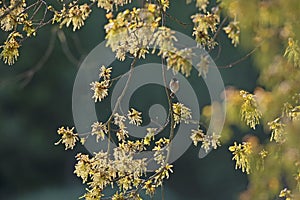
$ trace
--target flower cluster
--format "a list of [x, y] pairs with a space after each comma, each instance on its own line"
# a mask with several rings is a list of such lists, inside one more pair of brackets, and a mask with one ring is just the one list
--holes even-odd
[[1, 18], [0, 21], [1, 29], [4, 31], [10, 31], [14, 29], [18, 24], [22, 24], [23, 21], [27, 18], [27, 14], [25, 14], [23, 13], [25, 6], [26, 8], [26, 4], [25, 0], [11, 0], [10, 3], [10, 4], [7, 8], [4, 4], [0, 9], [0, 14]]
[[127, 5], [125, 4], [131, 3], [131, 0], [92, 0], [92, 2], [97, 2], [97, 6], [106, 10], [107, 11], [113, 11], [114, 7], [114, 5], [117, 10], [118, 6], [120, 6]]
[[165, 26], [160, 26], [162, 27], [158, 27], [156, 31], [154, 32], [152, 40], [150, 42], [151, 45], [153, 45], [153, 52], [152, 50], [153, 54], [158, 47], [158, 54], [156, 55], [162, 55], [165, 59], [165, 57], [169, 57], [168, 53], [174, 53], [176, 52], [176, 48], [174, 46], [174, 42], [178, 41], [176, 40], [178, 39], [174, 36], [175, 32], [169, 28]]
[[179, 49], [175, 47], [174, 46], [174, 42], [177, 42], [177, 38], [175, 36], [175, 32], [170, 29], [170, 28], [163, 26], [160, 27], [159, 26], [155, 32], [154, 31], [153, 37], [150, 42], [150, 44], [153, 49], [152, 53], [154, 53], [157, 48], [159, 50], [158, 51], [157, 55], [161, 55], [164, 59], [166, 59], [168, 69], [172, 69], [174, 73], [176, 73], [180, 72], [188, 77], [189, 76], [192, 69], [192, 56], [195, 56], [194, 55], [191, 48], [185, 48]]
[[154, 153], [154, 159], [159, 165], [163, 166], [165, 164], [166, 160], [165, 151], [166, 151], [169, 149], [167, 148], [170, 142], [170, 140], [166, 138], [160, 138], [159, 140], [155, 142], [155, 146], [152, 150], [156, 153]]
[[146, 136], [145, 136], [143, 141], [144, 143], [144, 145], [150, 145], [151, 141], [155, 140], [154, 139], [155, 134], [157, 130], [157, 128], [147, 128], [147, 132]]
[[162, 185], [164, 179], [168, 179], [169, 177], [169, 172], [173, 173], [172, 166], [173, 168], [173, 165], [167, 164], [163, 165], [162, 165], [159, 169], [155, 171], [157, 175], [155, 176], [154, 181], [155, 187], [158, 187]]
[[91, 134], [92, 135], [96, 135], [96, 140], [98, 143], [99, 139], [104, 140], [105, 136], [108, 132], [108, 130], [106, 126], [106, 125], [101, 122], [94, 122], [91, 126], [92, 129]]
[[127, 114], [129, 121], [130, 119], [129, 123], [131, 124], [134, 124], [138, 126], [141, 125], [142, 121], [141, 112], [139, 112], [136, 110], [132, 108], [131, 107], [131, 111], [128, 111], [128, 116]]
[[158, 1], [160, 5], [161, 6], [163, 11], [166, 12], [166, 11], [169, 7], [169, 3], [170, 5], [169, 0], [160, 0]]
[[[117, 195], [121, 195], [124, 199], [134, 194], [128, 192], [134, 188], [137, 189], [143, 182], [143, 177], [146, 172], [146, 158], [139, 159], [135, 159], [132, 154], [117, 146], [114, 150], [112, 159], [107, 152], [100, 151], [90, 158], [88, 155], [80, 154], [76, 155], [77, 161], [74, 173], [82, 179], [83, 183], [87, 183], [89, 187], [83, 197], [86, 199], [100, 199], [103, 195], [103, 190], [109, 186], [113, 187], [113, 183], [117, 182], [116, 183], [121, 193], [117, 192], [114, 196], [114, 199]], [[138, 193], [133, 196], [138, 196]]]
[[300, 105], [298, 105], [294, 107], [290, 110], [289, 115], [289, 116], [293, 121], [298, 120], [300, 119]]
[[4, 44], [0, 46], [1, 51], [0, 57], [4, 62], [4, 63], [9, 65], [13, 65], [17, 59], [19, 55], [19, 48], [23, 40], [19, 40], [16, 38], [23, 38], [23, 34], [27, 36], [25, 39], [28, 37], [35, 36], [37, 29], [43, 25], [43, 21], [46, 15], [46, 10], [45, 13], [44, 18], [41, 19], [37, 17], [40, 10], [47, 9], [41, 5], [47, 4], [43, 1], [39, 1], [35, 2], [28, 6], [25, 0], [11, 0], [9, 1], [0, 1], [0, 29], [3, 31], [8, 33], [8, 36]]
[[198, 142], [202, 142], [204, 140], [205, 134], [202, 129], [200, 129], [194, 130], [193, 128], [192, 133], [190, 137], [192, 140], [194, 145], [197, 146], [198, 144]]
[[154, 191], [155, 193], [155, 189], [163, 184], [163, 180], [169, 178], [169, 172], [173, 173], [172, 169], [173, 165], [168, 164], [168, 158], [170, 139], [164, 138], [160, 138], [159, 140], [155, 142], [155, 147], [151, 150], [155, 152], [154, 155], [154, 159], [160, 167], [156, 170], [155, 171], [155, 175], [153, 179], [150, 183], [149, 181], [147, 187], [145, 184], [144, 188], [148, 194], [152, 195]]
[[74, 131], [74, 127], [70, 129], [69, 130], [68, 126], [66, 130], [64, 127], [62, 127], [57, 130], [57, 132], [60, 136], [61, 134], [61, 138], [57, 143], [56, 141], [55, 145], [61, 144], [59, 143], [65, 144], [65, 150], [69, 149], [73, 149], [76, 143], [79, 139], [78, 138], [78, 134], [76, 134], [72, 131]]
[[120, 12], [115, 19], [109, 19], [109, 23], [105, 25], [107, 44], [105, 44], [111, 48], [113, 52], [116, 52], [116, 57], [120, 60], [124, 60], [127, 52], [134, 56], [139, 58], [144, 57], [146, 53], [148, 53], [147, 49], [149, 49], [150, 42], [152, 38], [154, 32], [159, 25], [160, 20], [158, 7], [154, 4], [148, 4], [145, 9], [141, 9], [125, 10], [124, 12]]
[[189, 123], [189, 120], [192, 119], [191, 113], [192, 114], [190, 109], [181, 103], [173, 103], [172, 107], [173, 111], [173, 115], [174, 123], [175, 121], [174, 127], [182, 121], [186, 123]]
[[292, 38], [289, 38], [288, 41], [288, 45], [285, 51], [284, 56], [287, 57], [288, 61], [294, 65], [296, 67], [300, 67], [300, 47], [299, 49], [298, 41], [294, 41]]
[[100, 101], [101, 101], [108, 95], [109, 81], [104, 80], [104, 81], [99, 82], [99, 81], [92, 82], [90, 85], [92, 86], [91, 89], [92, 91], [93, 89], [94, 93], [92, 97], [95, 101], [95, 102]]
[[195, 39], [199, 45], [209, 48], [209, 49], [214, 47], [217, 43], [215, 42], [213, 38], [210, 34], [212, 34], [216, 32], [217, 30], [217, 24], [218, 26], [220, 20], [220, 16], [219, 15], [215, 13], [211, 13], [207, 12], [206, 14], [199, 13], [192, 16], [191, 17], [193, 21], [194, 25], [194, 29], [193, 36], [195, 36]]
[[103, 65], [100, 69], [99, 77], [101, 81], [95, 81], [90, 84], [92, 86], [91, 89], [92, 91], [93, 89], [94, 93], [92, 97], [95, 101], [95, 102], [100, 101], [102, 101], [108, 94], [108, 89], [110, 85], [110, 81], [112, 68], [111, 67], [107, 68], [104, 66]]
[[[165, 154], [168, 148], [169, 143], [169, 139], [162, 138], [155, 142], [155, 146], [152, 150], [154, 153], [154, 159], [159, 165], [152, 176], [148, 177], [146, 173], [147, 171], [147, 158], [135, 158], [136, 153], [142, 152], [145, 149], [145, 145], [150, 145], [150, 142], [154, 140], [154, 136], [157, 129], [155, 128], [147, 128], [147, 134], [144, 139], [135, 141], [127, 140], [128, 135], [119, 140], [118, 146], [113, 149], [113, 154], [101, 151], [96, 153], [91, 157], [87, 155], [79, 153], [76, 157], [77, 161], [74, 173], [83, 180], [81, 181], [89, 186], [88, 187], [87, 192], [82, 197], [89, 200], [94, 200], [99, 199], [104, 196], [103, 191], [109, 187], [114, 188], [116, 184], [118, 189], [110, 199], [143, 199], [138, 195], [138, 190], [144, 189], [147, 195], [153, 195], [157, 187], [161, 186], [164, 180], [169, 178], [169, 173], [172, 172], [172, 165], [168, 164]], [[92, 133], [96, 134], [101, 139], [109, 130], [102, 122], [95, 122], [92, 126]], [[118, 138], [123, 137], [118, 134], [119, 132], [126, 129], [125, 125], [126, 117], [115, 112], [113, 123], [120, 128], [116, 134]], [[73, 128], [65, 130], [63, 127], [58, 131], [63, 134], [68, 134], [73, 133]]]
[[[206, 9], [209, 3], [209, 1], [207, 0], [196, 0], [196, 7], [201, 11], [207, 12], [206, 11]], [[186, 3], [189, 4], [190, 4], [192, 0], [186, 0]]]
[[297, 187], [299, 191], [300, 189], [300, 173], [299, 168], [297, 172], [294, 176], [294, 178], [297, 183]]
[[3, 48], [2, 52], [0, 53], [0, 57], [3, 61], [9, 65], [15, 64], [14, 63], [16, 59], [17, 61], [17, 59], [19, 55], [19, 51], [20, 45], [17, 39], [17, 38], [21, 38], [23, 37], [20, 33], [16, 32], [12, 32], [8, 37], [6, 41], [5, 40], [4, 45], [1, 45], [0, 48]]
[[279, 197], [284, 198], [286, 199], [284, 200], [293, 200], [294, 199], [291, 191], [286, 188], [284, 188], [284, 189], [280, 191]]
[[172, 51], [168, 51], [167, 54], [167, 60], [166, 58], [167, 63], [167, 67], [168, 69], [172, 69], [174, 73], [178, 73], [179, 71], [187, 77], [189, 76], [192, 69], [192, 55], [193, 57], [192, 50], [189, 48], [185, 48], [183, 49], [170, 52]]
[[160, 186], [162, 184], [162, 180], [164, 179], [168, 179], [169, 177], [169, 172], [173, 173], [172, 169], [173, 165], [170, 165], [168, 164], [162, 167], [158, 170], [156, 170], [156, 174], [155, 174], [154, 178], [150, 179], [146, 181], [143, 187], [144, 190], [145, 188], [146, 194], [147, 194], [151, 196], [155, 193], [156, 188]]
[[239, 22], [235, 20], [233, 21], [232, 21], [225, 27], [223, 29], [228, 36], [229, 39], [231, 39], [232, 43], [235, 47], [239, 44], [240, 31]]
[[9, 6], [3, 5], [4, 6], [0, 8], [0, 25], [2, 30], [6, 32], [12, 31], [17, 29], [18, 24], [19, 25], [23, 26], [23, 30], [27, 35], [28, 37], [36, 34], [36, 30], [33, 26], [32, 20], [29, 20], [28, 13], [24, 12], [26, 7], [26, 1], [24, 0], [11, 0]]
[[262, 115], [260, 111], [258, 110], [256, 101], [254, 97], [254, 95], [250, 94], [247, 92], [243, 90], [241, 90], [240, 93], [240, 95], [243, 99], [243, 103], [241, 107], [241, 112], [242, 120], [246, 122], [247, 125], [254, 129], [257, 124], [259, 124], [259, 119], [260, 119]]
[[208, 73], [210, 61], [209, 60], [209, 56], [207, 55], [201, 55], [200, 58], [200, 62], [196, 65], [198, 69], [199, 73], [198, 71], [198, 76], [203, 76], [203, 78], [206, 78], [207, 73]]
[[[77, 161], [74, 172], [87, 186], [87, 192], [81, 197], [90, 200], [100, 199], [104, 196], [104, 190], [108, 188], [112, 189], [114, 193], [108, 198], [113, 200], [128, 199], [142, 200], [139, 194], [140, 190], [144, 190], [146, 194], [152, 196], [158, 187], [162, 186], [164, 180], [168, 179], [173, 167], [168, 161], [170, 157], [170, 145], [173, 131], [180, 122], [188, 123], [192, 122], [192, 115], [191, 110], [183, 104], [179, 103], [172, 103], [167, 125], [171, 123], [170, 137], [156, 138], [156, 134], [163, 130], [158, 128], [147, 128], [145, 137], [138, 139], [132, 139], [126, 126], [126, 121], [139, 127], [142, 123], [142, 113], [133, 108], [125, 112], [117, 113], [115, 108], [107, 120], [94, 122], [91, 126], [91, 131], [83, 135], [96, 135], [96, 141], [104, 140], [106, 136], [117, 143], [114, 148], [108, 147], [105, 153], [102, 149], [91, 156], [79, 153], [76, 157]], [[73, 26], [73, 31], [80, 29], [90, 15], [92, 6], [96, 5], [106, 10], [108, 22], [105, 26], [106, 36], [106, 43], [116, 54], [116, 58], [122, 61], [127, 57], [144, 58], [152, 47], [152, 54], [156, 54], [166, 61], [167, 67], [175, 73], [180, 72], [186, 76], [190, 75], [192, 67], [193, 48], [187, 48], [177, 49], [175, 32], [166, 26], [163, 18], [169, 14], [165, 12], [169, 7], [169, 0], [148, 1], [143, 8], [126, 9], [114, 15], [113, 10], [131, 2], [131, 0], [92, 0], [90, 4], [79, 5], [77, 1], [70, 3], [59, 11], [49, 8], [54, 14], [52, 21], [66, 27]], [[207, 13], [208, 0], [197, 0], [196, 4], [200, 13], [192, 16], [194, 24], [194, 34], [198, 43], [204, 47], [212, 48], [216, 45], [215, 36], [220, 19], [217, 9]], [[99, 79], [90, 84], [93, 92], [92, 98], [96, 102], [101, 101], [108, 96], [108, 91], [112, 84], [112, 67], [100, 66]], [[201, 141], [201, 147], [207, 152], [220, 146], [220, 135], [214, 134], [204, 134], [201, 129], [192, 130], [191, 138], [195, 146]], [[251, 154], [251, 145], [247, 143], [237, 146], [235, 142], [235, 147], [230, 147], [238, 166], [241, 166], [243, 171], [249, 171], [247, 167], [248, 161], [237, 152], [239, 147], [246, 155]], [[65, 143], [66, 149], [73, 148], [78, 138], [72, 129], [62, 127], [57, 131], [63, 138], [57, 143]], [[154, 162], [159, 166], [149, 177], [147, 166], [150, 160], [140, 156], [146, 150], [152, 150]], [[208, 56], [202, 56], [198, 64], [199, 74], [205, 77], [208, 71], [209, 60]], [[238, 33], [233, 28], [227, 32], [231, 36]], [[236, 43], [238, 43], [238, 39], [232, 38]], [[115, 105], [117, 109], [121, 105]]]
[[103, 78], [105, 80], [110, 80], [111, 77], [112, 67], [106, 68], [103, 64], [100, 69], [99, 77], [100, 79]]
[[116, 135], [118, 139], [118, 141], [120, 141], [124, 142], [127, 137], [129, 137], [128, 132], [126, 129], [127, 127], [125, 125], [126, 117], [119, 114], [120, 113], [115, 113], [114, 116], [114, 121], [113, 123], [119, 127], [118, 131], [117, 131]]
[[67, 9], [65, 5], [63, 5], [63, 7], [61, 11], [56, 11], [52, 8], [54, 7], [49, 7], [49, 11], [50, 10], [54, 12], [54, 16], [52, 20], [52, 23], [56, 23], [54, 22], [60, 23], [60, 28], [65, 25], [66, 25], [67, 28], [72, 22], [73, 27], [73, 31], [77, 30], [75, 29], [79, 29], [84, 25], [84, 21], [88, 18], [91, 11], [91, 10], [88, 4], [84, 3], [86, 4], [78, 5], [76, 1], [69, 3]]
[[238, 144], [238, 146], [236, 142], [234, 142], [234, 146], [230, 146], [229, 149], [229, 151], [231, 151], [233, 155], [232, 161], [233, 160], [237, 161], [236, 162], [235, 168], [241, 168], [243, 173], [245, 170], [248, 175], [250, 172], [250, 168], [251, 170], [250, 163], [250, 156], [252, 152], [252, 147], [251, 143], [247, 142], [243, 142], [242, 144]]
[[204, 134], [204, 133], [201, 129], [197, 129], [197, 130], [192, 129], [192, 133], [190, 137], [196, 147], [199, 142], [202, 142], [201, 148], [202, 148], [207, 152], [211, 149], [217, 149], [218, 146], [221, 146], [220, 141], [219, 142], [220, 135], [218, 135], [214, 133], [211, 135]]
[[271, 136], [270, 141], [274, 141], [273, 140], [278, 143], [284, 143], [286, 140], [286, 134], [285, 129], [286, 125], [280, 121], [280, 118], [278, 118], [273, 121], [267, 123], [270, 128], [271, 132]]

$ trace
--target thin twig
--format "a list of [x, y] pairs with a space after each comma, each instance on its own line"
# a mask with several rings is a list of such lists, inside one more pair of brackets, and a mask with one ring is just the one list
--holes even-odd
[[36, 72], [38, 72], [45, 64], [49, 58], [51, 54], [53, 51], [55, 45], [55, 41], [57, 29], [55, 28], [53, 28], [52, 31], [48, 47], [44, 55], [35, 66], [31, 69], [26, 71], [19, 75], [20, 77], [24, 78], [23, 83], [22, 81], [21, 86], [22, 88], [26, 86], [32, 79]]
[[30, 5], [25, 8], [24, 9], [23, 13], [32, 8], [33, 6], [35, 10], [37, 8], [35, 6], [39, 4], [41, 1], [39, 0], [34, 3]]
[[[213, 39], [214, 42], [220, 33], [221, 31], [221, 30], [228, 18], [227, 15], [222, 21], [219, 26], [212, 39]], [[214, 49], [212, 48], [210, 48], [208, 52], [209, 53]]]
[[217, 30], [213, 37], [213, 40], [215, 40], [218, 36], [219, 35], [222, 28], [226, 22], [228, 18], [228, 16], [226, 16], [222, 21]]
[[[216, 67], [220, 68], [229, 68], [233, 67], [233, 66], [238, 64], [242, 62], [252, 55], [258, 48], [260, 46], [256, 47], [244, 56], [241, 58], [227, 65], [219, 66]], [[210, 67], [212, 67], [211, 65]]]
[[111, 115], [110, 116], [108, 120], [109, 121], [111, 121], [123, 97], [124, 96], [127, 89], [132, 76], [132, 72], [137, 60], [137, 57], [135, 57], [132, 62], [130, 66], [131, 66], [129, 72], [128, 78], [125, 85], [123, 90], [121, 94], [118, 98], [114, 108]]
[[212, 60], [217, 61], [219, 59], [222, 51], [222, 44], [220, 44], [222, 43], [218, 44], [218, 51], [217, 56]]
[[42, 2], [40, 3], [39, 4], [37, 8], [35, 8], [34, 12], [30, 18], [31, 21], [39, 11], [41, 7], [43, 4], [43, 2]]
[[175, 17], [166, 12], [163, 12], [167, 15], [166, 16], [173, 20], [180, 25], [184, 27], [188, 26], [192, 26], [194, 24], [190, 23], [187, 23], [183, 22]]
[[75, 65], [77, 65], [79, 61], [79, 60], [76, 59], [73, 55], [68, 45], [66, 37], [63, 31], [61, 30], [60, 29], [57, 33], [59, 39], [62, 47], [63, 51], [70, 62], [74, 64]]
[[[130, 66], [130, 68], [128, 78], [125, 85], [123, 90], [122, 91], [122, 92], [118, 98], [113, 110], [109, 118], [105, 124], [110, 127], [110, 125], [109, 125], [111, 122], [113, 118], [113, 116], [117, 110], [122, 99], [125, 94], [126, 91], [129, 85], [130, 79], [131, 81], [132, 73], [132, 72], [137, 60], [137, 57], [135, 57], [132, 62]], [[108, 142], [108, 146], [107, 151], [109, 154], [110, 146], [110, 142]], [[110, 140], [110, 136], [109, 134], [109, 138]], [[110, 132], [109, 130], [108, 132]]]
[[[174, 136], [174, 120], [173, 115], [172, 102], [171, 97], [169, 91], [167, 87], [167, 84], [164, 63], [165, 60], [164, 59], [162, 54], [161, 58], [162, 76], [165, 88], [165, 91], [168, 101], [169, 110], [168, 115], [168, 119], [170, 119], [171, 120], [167, 122], [170, 122], [170, 129], [169, 140], [172, 141], [172, 140]], [[168, 146], [168, 151], [167, 156], [165, 162], [166, 164], [168, 161], [170, 156], [171, 142]], [[163, 12], [162, 13], [162, 25], [164, 25], [165, 16]]]

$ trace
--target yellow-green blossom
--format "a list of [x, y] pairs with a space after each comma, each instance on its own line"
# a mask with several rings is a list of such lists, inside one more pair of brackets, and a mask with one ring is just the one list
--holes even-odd
[[241, 90], [240, 93], [240, 95], [243, 99], [243, 103], [241, 107], [241, 111], [242, 120], [246, 122], [247, 125], [251, 128], [255, 129], [255, 127], [258, 123], [259, 125], [259, 119], [260, 119], [262, 115], [260, 111], [258, 110], [257, 105], [256, 98], [255, 100], [254, 95], [250, 94], [247, 92], [243, 90]]
[[144, 138], [143, 143], [144, 141], [144, 145], [150, 145], [150, 143], [153, 139], [154, 141], [154, 137], [157, 130], [157, 128], [147, 128], [147, 134]]
[[208, 11], [206, 14], [198, 13], [194, 15], [191, 16], [192, 20], [193, 20], [194, 26], [193, 31], [194, 29], [193, 35], [198, 44], [205, 47], [212, 48], [217, 44], [214, 40], [210, 35], [210, 33], [215, 33], [217, 30], [217, 24], [218, 26], [220, 20], [220, 16], [214, 13], [209, 13]]
[[93, 86], [91, 88], [94, 92], [93, 96], [91, 97], [96, 100], [95, 101], [95, 102], [100, 101], [101, 101], [108, 95], [109, 81], [105, 80], [100, 82], [98, 81], [93, 82], [89, 85]]
[[115, 113], [114, 116], [114, 124], [120, 126], [118, 127], [123, 127], [124, 123], [126, 119], [126, 117], [122, 115], [118, 114], [120, 113]]
[[294, 199], [291, 191], [286, 188], [284, 188], [284, 189], [280, 191], [279, 197], [285, 198], [285, 200], [293, 200]]
[[73, 148], [78, 140], [79, 140], [78, 135], [73, 132], [74, 131], [74, 127], [70, 129], [67, 126], [66, 130], [64, 127], [62, 127], [58, 129], [57, 133], [60, 135], [61, 135], [61, 139], [56, 143], [54, 144], [56, 145], [61, 144], [59, 143], [65, 144], [65, 150], [69, 149], [73, 149]]
[[17, 61], [17, 59], [19, 55], [19, 50], [20, 46], [21, 46], [17, 40], [17, 38], [23, 38], [23, 37], [20, 33], [16, 32], [12, 32], [8, 37], [6, 41], [5, 40], [4, 45], [1, 45], [0, 48], [2, 48], [3, 49], [0, 54], [0, 58], [6, 63], [9, 65], [15, 64], [14, 63], [16, 59]]
[[300, 67], [300, 50], [297, 39], [295, 42], [293, 38], [289, 38], [288, 41], [288, 45], [285, 51], [284, 55], [286, 58], [287, 56], [288, 62], [292, 63], [295, 67]]
[[175, 125], [180, 123], [180, 121], [186, 122], [184, 123], [189, 123], [189, 121], [192, 117], [191, 114], [192, 114], [190, 109], [181, 103], [173, 103], [172, 107], [173, 111], [173, 118], [175, 123], [174, 126], [177, 126]]
[[279, 117], [273, 121], [269, 122], [268, 123], [269, 128], [270, 126], [271, 132], [271, 136], [270, 141], [274, 141], [273, 140], [278, 143], [284, 143], [286, 140], [286, 134], [285, 129], [286, 125], [281, 122]]
[[250, 163], [250, 156], [252, 152], [252, 148], [251, 143], [247, 142], [243, 142], [242, 144], [238, 144], [235, 142], [234, 141], [234, 145], [229, 147], [229, 151], [231, 151], [234, 157], [231, 159], [236, 161], [235, 169], [240, 168], [242, 169], [242, 172], [246, 172], [248, 175], [250, 172], [250, 168], [251, 170]]
[[103, 64], [100, 69], [100, 71], [99, 78], [103, 78], [105, 80], [110, 80], [111, 75], [112, 67], [106, 68]]
[[23, 13], [26, 6], [26, 4], [25, 0], [11, 0], [10, 3], [10, 4], [7, 8], [5, 5], [0, 7], [0, 14], [1, 18], [0, 19], [0, 25], [2, 30], [7, 32], [12, 30], [17, 27], [18, 24], [22, 24], [23, 21], [27, 18], [27, 14]]
[[198, 142], [202, 142], [203, 141], [205, 136], [204, 132], [200, 129], [196, 129], [198, 130], [192, 130], [192, 133], [190, 137], [192, 140], [194, 145], [197, 146]]
[[106, 125], [101, 122], [100, 123], [98, 122], [94, 122], [91, 126], [92, 129], [91, 134], [92, 135], [96, 135], [96, 141], [98, 142], [99, 139], [103, 140], [105, 137], [105, 133], [106, 135], [108, 131]]
[[[80, 29], [84, 24], [84, 22], [88, 17], [91, 11], [91, 10], [88, 4], [85, 4], [79, 5], [75, 2], [68, 4], [68, 8], [67, 8], [64, 6], [62, 10], [60, 12], [56, 11], [54, 11], [54, 16], [52, 21], [53, 23], [56, 22], [60, 23], [60, 28], [65, 25], [67, 26], [68, 28], [71, 23], [73, 26], [73, 31], [77, 30], [75, 29]], [[52, 6], [48, 9], [53, 10]]]
[[129, 121], [130, 124], [134, 124], [138, 126], [141, 125], [142, 121], [141, 112], [139, 112], [136, 110], [132, 108], [131, 107], [131, 112], [129, 109], [128, 114], [128, 116], [127, 114]]
[[232, 40], [232, 44], [235, 46], [237, 46], [239, 43], [240, 31], [239, 22], [235, 20], [231, 22], [225, 27], [223, 29], [228, 36], [228, 38]]
[[93, 171], [92, 170], [91, 160], [90, 160], [88, 155], [85, 155], [80, 153], [76, 155], [77, 163], [76, 162], [74, 173], [79, 177], [82, 179], [83, 183], [85, 183], [88, 179], [89, 174]]

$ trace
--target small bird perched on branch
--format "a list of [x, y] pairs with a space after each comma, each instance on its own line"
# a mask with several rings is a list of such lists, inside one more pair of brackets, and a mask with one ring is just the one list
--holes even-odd
[[169, 87], [171, 91], [170, 96], [172, 98], [174, 98], [174, 94], [179, 90], [179, 82], [176, 78], [172, 78], [169, 84]]

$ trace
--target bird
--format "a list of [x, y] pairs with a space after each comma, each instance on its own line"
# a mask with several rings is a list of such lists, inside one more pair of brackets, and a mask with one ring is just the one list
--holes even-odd
[[176, 78], [172, 78], [169, 84], [169, 87], [171, 91], [170, 96], [172, 98], [174, 98], [174, 94], [179, 90], [179, 82]]

